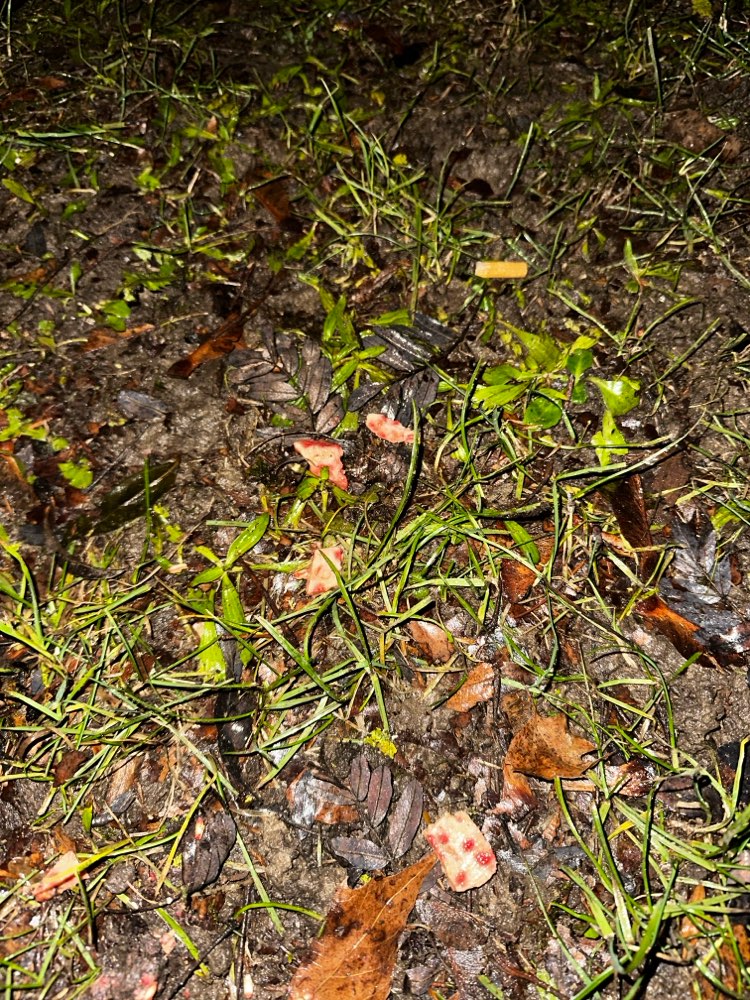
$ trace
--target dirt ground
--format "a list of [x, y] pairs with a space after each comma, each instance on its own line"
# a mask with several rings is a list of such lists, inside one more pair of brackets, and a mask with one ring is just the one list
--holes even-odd
[[[748, 734], [748, 568], [750, 70], [743, 5], [660, 5], [432, 4], [98, 3], [31, 1], [3, 13], [0, 221], [0, 450], [2, 482], [0, 816], [0, 960], [9, 997], [283, 997], [342, 885], [398, 872], [427, 853], [421, 826], [447, 811], [469, 811], [497, 855], [498, 873], [483, 887], [454, 893], [437, 869], [428, 875], [401, 938], [392, 994], [473, 998], [747, 996], [745, 740]], [[317, 597], [300, 577], [315, 547], [342, 545], [350, 598]], [[342, 445], [346, 484], [306, 466], [294, 444], [312, 438]], [[82, 863], [77, 881], [40, 899], [29, 888], [68, 850]], [[364, 426], [372, 409], [418, 430], [417, 444], [384, 442]], [[524, 260], [527, 279], [483, 281], [474, 274], [477, 260]], [[567, 720], [552, 750], [528, 737], [539, 717]], [[389, 995], [368, 966], [371, 987], [336, 981], [337, 996]], [[395, 326], [401, 337], [390, 356], [366, 338]], [[509, 397], [493, 405], [492, 388], [508, 378]], [[245, 548], [232, 544], [267, 515]]]

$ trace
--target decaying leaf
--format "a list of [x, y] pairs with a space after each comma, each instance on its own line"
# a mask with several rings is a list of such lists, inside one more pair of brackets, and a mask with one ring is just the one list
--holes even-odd
[[349, 790], [340, 787], [306, 769], [287, 787], [286, 796], [291, 808], [291, 818], [298, 825], [309, 828], [313, 822], [329, 825], [354, 822], [360, 817], [354, 796]]
[[419, 647], [422, 654], [430, 663], [443, 663], [450, 659], [455, 650], [447, 632], [440, 626], [433, 622], [429, 621], [414, 620], [407, 625], [411, 636]]
[[444, 873], [454, 891], [463, 892], [483, 885], [495, 874], [497, 866], [495, 855], [489, 843], [479, 829], [466, 812], [460, 812], [443, 814], [423, 831], [425, 838], [438, 856]]
[[411, 778], [406, 784], [391, 814], [388, 825], [387, 842], [395, 858], [400, 857], [408, 851], [413, 842], [421, 822], [424, 796], [422, 786], [416, 778]]
[[[689, 538], [687, 525], [676, 522], [672, 530], [679, 543], [675, 559], [674, 582], [662, 581], [660, 588], [663, 596], [653, 595], [638, 604], [636, 610], [643, 618], [646, 625], [664, 635], [685, 658], [697, 655], [699, 662], [709, 666], [743, 664], [750, 649], [750, 626], [730, 608], [715, 607], [722, 600], [729, 586], [729, 567], [714, 567], [715, 541], [710, 534], [703, 538]], [[622, 534], [637, 553], [640, 578], [645, 581], [651, 578], [657, 566], [658, 554], [653, 545], [640, 477], [632, 476], [623, 480], [607, 493]]]
[[495, 678], [494, 669], [491, 663], [485, 661], [475, 665], [469, 673], [464, 683], [458, 691], [445, 703], [445, 707], [455, 712], [465, 712], [469, 711], [478, 704], [489, 701], [493, 698], [495, 687]]
[[[750, 967], [750, 938], [746, 927], [740, 923], [731, 923], [732, 937], [736, 945], [736, 952], [725, 939], [716, 949], [713, 921], [708, 918], [703, 929], [689, 916], [685, 916], [680, 923], [679, 933], [685, 943], [683, 954], [686, 962], [694, 962], [699, 958], [717, 982], [725, 988], [718, 990], [707, 976], [699, 974], [700, 992], [695, 993], [705, 1000], [717, 1000], [721, 997], [742, 995], [746, 993], [746, 981], [742, 971]], [[707, 895], [705, 885], [699, 884], [693, 890], [688, 901], [699, 909]]]
[[237, 832], [234, 820], [219, 801], [215, 799], [204, 808], [196, 811], [186, 831], [182, 844], [182, 880], [188, 896], [213, 883], [218, 877], [235, 843]]
[[518, 730], [511, 741], [503, 766], [503, 800], [496, 810], [502, 812], [515, 813], [526, 810], [535, 804], [536, 799], [526, 778], [527, 775], [547, 780], [558, 778], [576, 779], [582, 776], [592, 765], [593, 761], [583, 759], [596, 748], [590, 741], [569, 733], [567, 717], [561, 714], [545, 717], [534, 713], [530, 719]]
[[77, 885], [79, 862], [75, 851], [67, 851], [30, 887], [32, 894], [38, 902], [49, 900], [58, 894]]
[[414, 440], [414, 430], [391, 418], [382, 413], [369, 413], [366, 417], [366, 425], [369, 430], [378, 437], [392, 443], [401, 443], [412, 444]]
[[392, 800], [393, 790], [392, 773], [386, 765], [381, 765], [372, 772], [367, 795], [367, 809], [370, 820], [373, 826], [378, 826], [386, 816]]
[[295, 572], [295, 577], [307, 580], [306, 593], [310, 596], [316, 596], [338, 587], [338, 582], [333, 567], [340, 572], [344, 552], [341, 546], [335, 545], [316, 549], [308, 565], [302, 569]]
[[327, 468], [329, 481], [334, 485], [344, 490], [348, 490], [348, 481], [342, 461], [343, 449], [340, 445], [323, 440], [309, 439], [302, 439], [294, 442], [294, 449], [308, 464], [312, 475], [321, 476], [323, 468]]
[[423, 881], [435, 862], [435, 855], [430, 855], [396, 875], [381, 879], [374, 879], [359, 889], [341, 888], [327, 917], [324, 935], [315, 943], [310, 959], [298, 969], [291, 983], [289, 993], [290, 1000], [386, 1000], [390, 992], [399, 939], [415, 902]]
[[243, 335], [243, 326], [248, 312], [232, 311], [215, 333], [202, 343], [186, 357], [174, 363], [168, 370], [169, 375], [179, 378], [187, 378], [201, 365], [208, 361], [227, 355], [233, 351], [241, 340]]
[[364, 801], [367, 797], [371, 773], [369, 764], [364, 754], [359, 753], [351, 762], [349, 780], [349, 786], [358, 801]]
[[383, 848], [366, 837], [341, 837], [331, 838], [330, 845], [332, 851], [354, 868], [363, 871], [370, 871], [382, 869], [388, 864], [390, 859], [388, 853]]

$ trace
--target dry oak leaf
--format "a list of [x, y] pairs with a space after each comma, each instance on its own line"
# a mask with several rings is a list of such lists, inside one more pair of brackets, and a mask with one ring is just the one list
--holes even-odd
[[294, 442], [294, 449], [301, 457], [307, 461], [312, 475], [320, 477], [324, 468], [328, 468], [328, 479], [331, 484], [344, 490], [348, 490], [348, 481], [342, 461], [343, 449], [340, 445], [328, 441], [312, 439], [302, 439]]
[[337, 571], [341, 569], [344, 551], [341, 546], [336, 545], [316, 549], [308, 565], [302, 569], [295, 572], [295, 577], [308, 580], [305, 588], [307, 596], [316, 596], [338, 587], [338, 583], [333, 566]]
[[289, 1000], [386, 1000], [390, 992], [399, 939], [414, 905], [424, 879], [437, 859], [431, 853], [418, 862], [396, 875], [381, 879], [374, 879], [359, 889], [340, 888], [328, 914], [324, 934], [314, 945], [311, 958], [297, 970], [290, 985]]
[[76, 853], [72, 851], [67, 851], [45, 872], [39, 880], [30, 887], [33, 896], [39, 902], [48, 900], [68, 889], [75, 887], [79, 881], [77, 875], [79, 863]]
[[367, 428], [378, 437], [392, 443], [400, 443], [413, 444], [415, 435], [413, 429], [406, 427], [397, 420], [391, 418], [381, 413], [368, 413], [365, 420]]
[[574, 779], [580, 777], [591, 767], [593, 762], [584, 760], [584, 756], [595, 750], [595, 744], [569, 733], [567, 717], [561, 714], [547, 717], [534, 714], [516, 733], [511, 741], [503, 766], [504, 787], [503, 800], [496, 808], [498, 812], [515, 812], [523, 808], [530, 808], [537, 802], [525, 775], [549, 780], [560, 778]]

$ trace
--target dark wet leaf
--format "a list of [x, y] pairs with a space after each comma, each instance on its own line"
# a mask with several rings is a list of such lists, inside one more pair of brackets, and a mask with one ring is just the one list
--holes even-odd
[[727, 596], [731, 587], [731, 564], [728, 556], [716, 563], [718, 537], [709, 519], [701, 529], [694, 518], [686, 523], [676, 518], [672, 526], [672, 536], [676, 544], [669, 573], [671, 584], [684, 591], [692, 597], [706, 604], [717, 604]]
[[179, 458], [151, 466], [147, 462], [142, 471], [128, 477], [111, 490], [103, 499], [95, 510], [76, 520], [69, 533], [71, 538], [79, 538], [85, 535], [98, 535], [108, 533], [145, 515], [148, 509], [174, 486], [180, 462]]
[[367, 796], [370, 780], [371, 770], [368, 762], [364, 754], [359, 754], [351, 762], [349, 778], [349, 786], [358, 801], [364, 801]]
[[292, 214], [288, 192], [287, 176], [272, 179], [252, 188], [252, 192], [255, 198], [272, 217], [280, 228], [292, 233], [297, 233], [301, 231], [301, 222]]
[[308, 828], [315, 822], [330, 825], [355, 822], [359, 817], [359, 812], [356, 806], [356, 800], [351, 791], [340, 787], [310, 771], [303, 771], [288, 787], [286, 797], [290, 804], [292, 818], [295, 823]]
[[355, 868], [364, 871], [371, 871], [381, 869], [387, 866], [390, 859], [387, 851], [369, 839], [353, 837], [336, 837], [331, 839], [330, 846], [333, 853]]
[[328, 358], [323, 355], [319, 346], [315, 341], [308, 339], [302, 343], [301, 357], [302, 361], [297, 381], [300, 394], [306, 396], [312, 413], [317, 413], [325, 404], [330, 394], [332, 381], [333, 371], [331, 363]]
[[300, 365], [300, 358], [297, 338], [290, 334], [279, 331], [271, 331], [264, 335], [264, 342], [268, 355], [275, 367], [279, 363], [286, 374], [291, 378], [297, 375]]
[[207, 808], [198, 810], [191, 820], [182, 843], [182, 881], [188, 895], [200, 890], [213, 883], [217, 878], [235, 843], [237, 831], [234, 820], [216, 799]]
[[227, 355], [235, 349], [242, 338], [244, 323], [248, 313], [235, 310], [229, 314], [227, 318], [219, 327], [216, 332], [201, 344], [187, 356], [174, 363], [167, 371], [170, 376], [180, 378], [187, 378], [201, 365], [208, 361]]
[[411, 778], [406, 784], [392, 812], [388, 825], [387, 841], [395, 858], [400, 857], [410, 849], [421, 823], [423, 807], [423, 791], [421, 783], [415, 778]]
[[348, 409], [352, 412], [357, 412], [365, 407], [368, 403], [376, 398], [383, 392], [386, 387], [385, 383], [377, 383], [369, 380], [365, 380], [356, 388], [351, 393], [348, 400]]
[[383, 346], [385, 350], [377, 358], [378, 364], [385, 365], [399, 373], [410, 374], [429, 363], [436, 360], [455, 346], [458, 338], [456, 333], [438, 322], [418, 312], [411, 327], [401, 325], [385, 326], [377, 326], [369, 336], [363, 338], [363, 343], [366, 348]]
[[224, 688], [219, 693], [216, 704], [215, 715], [218, 721], [217, 745], [227, 773], [239, 790], [243, 787], [242, 764], [252, 743], [259, 716], [259, 693], [256, 689], [238, 688]]
[[386, 816], [392, 800], [393, 788], [392, 775], [387, 766], [381, 765], [373, 771], [370, 781], [367, 798], [367, 807], [369, 818], [374, 826], [378, 826]]
[[122, 390], [117, 397], [117, 407], [123, 415], [130, 419], [153, 420], [167, 415], [170, 411], [166, 404], [154, 397], [147, 394], [131, 390]]
[[638, 554], [639, 571], [643, 582], [648, 581], [656, 568], [658, 561], [658, 553], [654, 550], [649, 518], [646, 509], [641, 478], [638, 474], [621, 479], [605, 492], [616, 518], [622, 535]]
[[315, 416], [314, 424], [316, 433], [323, 434], [330, 434], [339, 424], [343, 418], [344, 414], [344, 408], [342, 400], [339, 396], [332, 396], [322, 408]]

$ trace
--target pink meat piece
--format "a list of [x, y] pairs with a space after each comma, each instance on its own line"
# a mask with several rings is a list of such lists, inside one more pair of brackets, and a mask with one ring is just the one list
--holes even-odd
[[343, 449], [340, 445], [322, 440], [310, 439], [302, 439], [294, 442], [294, 449], [300, 456], [308, 462], [310, 472], [316, 476], [320, 476], [324, 467], [328, 469], [328, 478], [332, 484], [344, 490], [348, 490], [348, 481], [342, 461]]
[[461, 892], [484, 885], [495, 873], [497, 866], [495, 855], [488, 841], [466, 812], [460, 811], [443, 815], [425, 829], [424, 836], [438, 857], [449, 884], [456, 891]]
[[381, 413], [371, 413], [366, 416], [366, 425], [370, 431], [379, 437], [392, 443], [401, 443], [412, 444], [414, 440], [414, 430], [406, 427], [398, 421], [388, 417]]
[[309, 596], [316, 596], [336, 588], [338, 584], [335, 574], [329, 562], [332, 563], [340, 572], [344, 553], [342, 546], [336, 545], [316, 549], [308, 565], [295, 573], [295, 577], [307, 579], [306, 592]]

